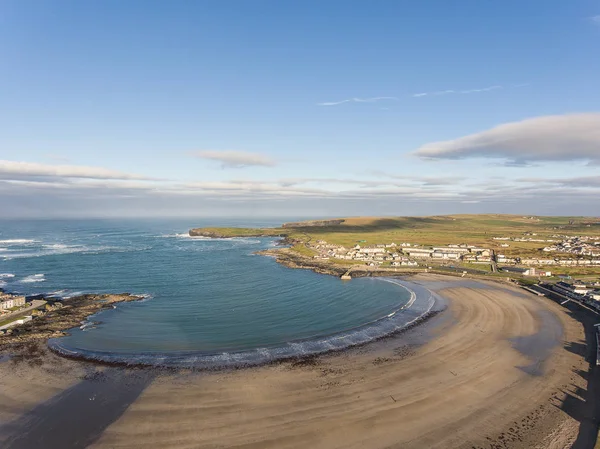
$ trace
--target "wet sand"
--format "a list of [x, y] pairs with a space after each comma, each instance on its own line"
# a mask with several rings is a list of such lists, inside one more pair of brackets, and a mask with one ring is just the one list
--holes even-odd
[[[99, 367], [89, 363], [70, 361], [45, 353], [40, 366], [11, 361], [0, 363], [0, 423], [0, 447], [37, 447], [34, 442], [45, 441], [44, 447], [141, 448], [154, 447], [203, 448], [227, 447], [253, 448], [535, 448], [594, 447], [596, 420], [587, 397], [596, 374], [589, 371], [585, 333], [596, 318], [565, 309], [547, 298], [540, 298], [508, 285], [424, 275], [412, 278], [449, 300], [448, 308], [424, 325], [389, 339], [335, 355], [263, 367], [219, 373], [167, 372]], [[61, 424], [72, 437], [50, 437]]]

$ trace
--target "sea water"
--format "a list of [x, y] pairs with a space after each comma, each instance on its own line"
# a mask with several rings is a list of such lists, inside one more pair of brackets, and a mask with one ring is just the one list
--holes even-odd
[[199, 226], [275, 226], [280, 222], [244, 220], [43, 220], [37, 221], [0, 221], [0, 287], [7, 291], [28, 294], [45, 294], [63, 298], [85, 293], [129, 292], [143, 296], [145, 300], [121, 304], [90, 317], [81, 327], [71, 330], [68, 337], [50, 340], [51, 347], [67, 354], [118, 362], [188, 366], [192, 365], [221, 366], [258, 363], [284, 357], [324, 352], [370, 341], [401, 328], [420, 317], [431, 308], [433, 297], [418, 286], [395, 280], [364, 278], [342, 281], [336, 277], [318, 274], [308, 270], [286, 268], [270, 257], [255, 255], [257, 251], [278, 245], [277, 238], [244, 238], [224, 239], [192, 238], [187, 235], [188, 228]]

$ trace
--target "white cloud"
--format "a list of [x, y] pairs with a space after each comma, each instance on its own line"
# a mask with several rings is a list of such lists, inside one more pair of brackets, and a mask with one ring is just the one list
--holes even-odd
[[66, 165], [54, 165], [4, 160], [0, 160], [0, 178], [9, 179], [14, 178], [23, 179], [21, 178], [43, 177], [72, 178], [107, 179], [130, 180], [157, 180], [154, 178], [97, 167]]
[[194, 152], [193, 151], [192, 155], [199, 158], [220, 162], [222, 168], [242, 168], [252, 166], [256, 166], [271, 167], [276, 165], [276, 162], [272, 159], [262, 154], [243, 151], [223, 150], [207, 150]]
[[561, 178], [525, 178], [517, 179], [518, 182], [530, 183], [538, 185], [543, 183], [544, 184], [582, 188], [600, 188], [600, 176], [582, 176], [584, 177]]
[[293, 186], [285, 186], [277, 182], [265, 182], [249, 180], [248, 181], [238, 180], [230, 181], [210, 181], [190, 183], [185, 184], [183, 187], [191, 192], [220, 193], [226, 192], [230, 196], [239, 196], [254, 195], [258, 194], [268, 196], [285, 196], [314, 195], [321, 196], [330, 194], [327, 190], [307, 188], [300, 188]]
[[448, 90], [418, 93], [411, 95], [416, 98], [428, 96], [438, 96], [452, 94], [468, 94], [475, 93], [486, 92], [503, 88], [504, 87], [499, 85], [489, 86], [490, 87], [472, 89], [464, 90]]
[[500, 89], [503, 87], [499, 85], [495, 85], [489, 87], [476, 89], [464, 90], [459, 92], [459, 93], [464, 94], [477, 93], [482, 92], [486, 92], [494, 90]]
[[414, 153], [420, 157], [430, 159], [460, 159], [480, 157], [485, 158], [499, 158], [507, 160], [510, 165], [521, 165], [537, 161], [587, 161], [591, 163], [600, 163], [600, 113], [584, 113], [578, 114], [538, 117], [500, 125], [491, 129], [452, 140], [430, 143], [422, 146]]
[[0, 180], [0, 208], [5, 216], [70, 216], [180, 215], [209, 214], [254, 216], [260, 209], [265, 216], [285, 213], [317, 216], [374, 215], [405, 214], [410, 215], [486, 212], [507, 213], [594, 215], [600, 214], [600, 206], [596, 200], [600, 194], [600, 185], [595, 177], [560, 179], [526, 179], [508, 184], [491, 179], [476, 187], [468, 182], [455, 182], [449, 178], [436, 185], [425, 179], [407, 179], [407, 184], [400, 184], [399, 180], [382, 181], [312, 178], [289, 180], [230, 180], [189, 183], [85, 179], [43, 178], [36, 180]]
[[353, 98], [339, 101], [335, 102], [324, 102], [316, 104], [322, 106], [334, 106], [342, 104], [351, 102], [364, 103], [372, 103], [384, 100], [398, 100], [398, 97], [381, 96], [383, 97], [361, 98]]

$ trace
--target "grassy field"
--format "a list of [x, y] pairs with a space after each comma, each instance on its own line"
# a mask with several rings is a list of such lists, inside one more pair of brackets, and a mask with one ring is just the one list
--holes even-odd
[[[242, 228], [207, 228], [231, 236], [251, 235], [261, 232], [265, 235], [285, 235], [301, 242], [312, 242], [323, 240], [350, 248], [358, 243], [362, 246], [395, 243], [399, 245], [404, 242], [426, 246], [439, 246], [465, 243], [493, 249], [499, 254], [503, 254], [509, 257], [555, 257], [555, 253], [544, 253], [541, 248], [552, 244], [548, 242], [522, 242], [494, 240], [494, 237], [518, 237], [538, 239], [555, 239], [552, 235], [582, 236], [600, 236], [600, 218], [580, 217], [546, 217], [540, 216], [530, 217], [513, 215], [481, 214], [420, 217], [358, 217], [346, 218], [341, 224], [326, 226], [311, 226], [287, 228], [246, 229]], [[549, 267], [553, 271], [558, 273], [600, 275], [600, 268], [567, 268]], [[303, 245], [296, 245], [294, 249], [306, 255], [310, 250]], [[490, 268], [485, 265], [476, 264], [467, 268], [486, 271]], [[509, 247], [501, 247], [506, 243]]]
[[266, 228], [262, 229], [258, 228], [250, 228], [228, 227], [208, 227], [200, 229], [203, 231], [210, 232], [223, 235], [229, 237], [241, 237], [257, 235], [261, 234], [268, 236], [270, 235], [275, 236], [281, 235], [286, 232], [281, 228]]
[[[537, 242], [505, 242], [492, 239], [495, 237], [513, 237], [550, 238], [555, 234], [582, 235], [593, 235], [600, 236], [600, 219], [591, 219], [568, 217], [539, 217], [533, 220], [519, 216], [501, 215], [455, 215], [453, 216], [382, 218], [347, 218], [343, 224], [337, 226], [297, 228], [317, 239], [323, 239], [330, 243], [351, 246], [362, 240], [366, 240], [365, 245], [396, 242], [398, 244], [404, 242], [426, 245], [444, 245], [454, 243], [466, 243], [498, 248], [508, 255], [517, 249], [532, 252], [548, 244]], [[501, 243], [509, 243], [509, 248], [501, 248]], [[525, 233], [535, 233], [537, 236], [526, 236]]]

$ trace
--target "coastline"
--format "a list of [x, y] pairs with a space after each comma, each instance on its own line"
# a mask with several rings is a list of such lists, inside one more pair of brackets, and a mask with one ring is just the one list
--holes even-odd
[[40, 342], [44, 343], [50, 338], [57, 338], [68, 335], [68, 330], [79, 326], [91, 316], [118, 303], [136, 301], [145, 299], [141, 296], [126, 293], [119, 294], [88, 294], [76, 296], [49, 304], [46, 311], [35, 319], [10, 330], [7, 334], [0, 336], [0, 354], [8, 353], [16, 347]]
[[[139, 448], [155, 445], [199, 448], [239, 446], [269, 448], [302, 448], [309, 444], [317, 448], [382, 448], [397, 445], [407, 448], [481, 448], [540, 449], [569, 447], [580, 435], [578, 419], [590, 404], [575, 398], [593, 396], [595, 390], [586, 385], [596, 377], [589, 369], [581, 341], [587, 337], [579, 320], [587, 317], [578, 311], [566, 313], [564, 308], [546, 298], [539, 298], [513, 286], [426, 274], [412, 277], [411, 281], [427, 287], [449, 301], [449, 307], [424, 324], [374, 343], [329, 355], [238, 370], [200, 373], [185, 369], [171, 370], [114, 368], [64, 359], [46, 350], [39, 366], [24, 359], [0, 363], [0, 378], [5, 379], [0, 399], [0, 419], [13, 424], [0, 430], [0, 443], [16, 449], [40, 434], [67, 447], [69, 432], [51, 432], [52, 417], [74, 413], [67, 398], [85, 394], [81, 406], [103, 411], [104, 404], [89, 400], [92, 394], [109, 394], [104, 390], [126, 379], [141, 388], [134, 399], [126, 399], [118, 416], [114, 416], [115, 405], [105, 405], [112, 411], [88, 440], [74, 428], [74, 437], [88, 441], [96, 449], [123, 446]], [[541, 345], [538, 358], [533, 358], [522, 348]], [[24, 440], [14, 436], [20, 424], [27, 425]], [[544, 327], [553, 330], [548, 334], [539, 334]], [[19, 372], [18, 376], [5, 377], [8, 372]]]
[[[49, 332], [33, 333], [32, 341], [12, 345], [12, 357], [0, 345], [0, 423], [0, 445], [9, 448], [33, 447], [44, 442], [45, 447], [142, 448], [154, 445], [201, 448], [221, 447], [300, 448], [310, 445], [316, 448], [450, 448], [560, 449], [568, 447], [594, 447], [597, 431], [595, 396], [600, 393], [600, 375], [589, 362], [593, 358], [595, 318], [569, 305], [562, 306], [547, 298], [541, 298], [497, 278], [460, 278], [420, 272], [407, 279], [440, 296], [449, 307], [427, 314], [405, 328], [366, 342], [338, 350], [216, 370], [199, 370], [189, 366], [113, 364], [58, 355], [43, 343]], [[302, 268], [337, 276], [346, 268], [288, 252], [285, 247], [260, 252], [291, 268]], [[88, 412], [101, 417], [90, 422], [87, 418], [69, 432], [55, 433], [54, 428], [74, 413], [83, 420]], [[109, 305], [93, 294], [90, 303], [97, 308], [86, 317]], [[358, 270], [355, 276], [382, 276], [381, 270]], [[407, 275], [404, 270], [389, 270], [383, 276]]]
[[201, 371], [213, 371], [246, 368], [294, 361], [299, 362], [305, 359], [347, 351], [348, 349], [361, 347], [406, 331], [424, 322], [444, 309], [443, 300], [429, 290], [401, 279], [397, 279], [396, 285], [408, 291], [411, 296], [409, 301], [387, 315], [354, 328], [348, 329], [327, 335], [322, 335], [300, 340], [292, 340], [283, 345], [264, 347], [243, 351], [207, 353], [192, 351], [175, 351], [167, 353], [113, 353], [82, 350], [64, 345], [60, 338], [49, 338], [48, 343], [49, 349], [62, 357], [113, 366], [145, 368], [190, 369]]

